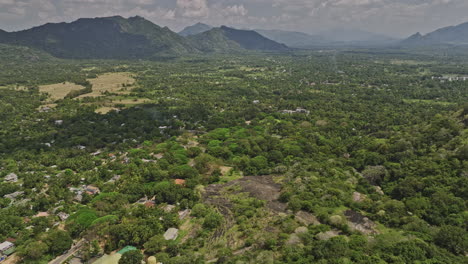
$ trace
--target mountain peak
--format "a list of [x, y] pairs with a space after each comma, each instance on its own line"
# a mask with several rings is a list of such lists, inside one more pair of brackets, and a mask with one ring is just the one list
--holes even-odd
[[121, 59], [150, 58], [154, 56], [162, 56], [168, 54], [197, 53], [197, 49], [193, 47], [191, 43], [168, 29], [164, 29], [141, 17], [137, 17], [125, 18], [121, 16], [114, 16], [110, 17], [90, 18], [82, 18], [70, 23], [65, 23], [47, 24], [27, 30], [11, 33], [1, 34], [0, 43], [19, 45], [26, 46], [43, 50], [57, 57], [66, 58], [74, 58], [85, 59], [89, 58], [108, 59]]
[[468, 22], [454, 26], [450, 26], [438, 29], [425, 35], [421, 35], [419, 32], [402, 41], [402, 45], [420, 45], [424, 46], [437, 45], [464, 45], [468, 44]]
[[214, 28], [208, 31], [192, 36], [192, 39], [201, 44], [200, 49], [206, 51], [215, 51], [224, 50], [227, 48], [233, 50], [243, 50], [241, 49], [249, 50], [272, 51], [285, 51], [289, 49], [287, 46], [276, 42], [263, 36], [256, 32], [251, 30], [241, 30], [224, 26], [218, 28]]
[[189, 26], [185, 28], [181, 31], [180, 30], [179, 35], [186, 37], [199, 34], [210, 30], [213, 28], [212, 26], [199, 22], [191, 26]]

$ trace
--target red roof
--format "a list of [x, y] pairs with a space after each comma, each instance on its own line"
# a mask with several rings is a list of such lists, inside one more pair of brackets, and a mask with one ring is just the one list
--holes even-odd
[[155, 202], [153, 201], [148, 201], [143, 205], [147, 208], [151, 208], [155, 206]]
[[175, 184], [180, 185], [185, 185], [186, 181], [187, 180], [180, 179], [176, 179], [175, 182]]

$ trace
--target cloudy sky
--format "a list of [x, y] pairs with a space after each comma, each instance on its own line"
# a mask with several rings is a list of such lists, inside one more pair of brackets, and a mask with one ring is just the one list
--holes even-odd
[[468, 0], [0, 0], [0, 28], [9, 31], [19, 30], [50, 22], [70, 22], [82, 17], [93, 17], [119, 15], [126, 17], [140, 15], [162, 26], [167, 26], [176, 31], [196, 22], [202, 22], [217, 26], [222, 24], [242, 28], [257, 28], [293, 30], [314, 33], [331, 29], [353, 28], [386, 34], [392, 36], [404, 37], [419, 31], [425, 33], [440, 27], [458, 24], [468, 21]]

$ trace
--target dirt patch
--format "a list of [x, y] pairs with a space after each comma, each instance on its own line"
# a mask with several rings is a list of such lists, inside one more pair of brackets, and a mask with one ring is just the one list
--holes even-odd
[[[273, 176], [247, 176], [240, 179], [224, 184], [214, 184], [206, 187], [203, 197], [206, 203], [211, 204], [215, 206], [229, 209], [233, 207], [230, 201], [222, 196], [222, 190], [229, 187], [240, 186], [238, 193], [248, 193], [250, 196], [267, 202], [267, 208], [278, 213], [285, 213], [286, 211], [287, 205], [278, 201], [281, 190], [281, 185], [275, 182]], [[223, 210], [220, 211], [224, 214]]]
[[299, 222], [305, 225], [319, 225], [320, 223], [317, 218], [313, 215], [307, 212], [303, 211], [298, 211], [295, 215], [295, 219]]
[[55, 84], [49, 85], [45, 85], [39, 86], [39, 91], [45, 93], [49, 94], [52, 101], [63, 99], [72, 91], [75, 91], [84, 89], [86, 87], [72, 83], [66, 82], [64, 83]]
[[233, 169], [233, 167], [224, 166], [220, 166], [219, 169], [221, 170], [221, 174], [224, 176], [228, 174], [229, 171]]

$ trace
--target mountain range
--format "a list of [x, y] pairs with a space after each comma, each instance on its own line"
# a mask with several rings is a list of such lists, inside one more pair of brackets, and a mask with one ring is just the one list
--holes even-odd
[[452, 26], [441, 28], [425, 35], [420, 34], [419, 32], [402, 41], [401, 44], [405, 46], [424, 46], [437, 45], [452, 44], [459, 45], [468, 44], [468, 22], [456, 26]]
[[223, 27], [215, 29], [209, 34], [202, 34], [188, 38], [180, 35], [165, 27], [161, 27], [141, 17], [136, 16], [127, 19], [120, 16], [80, 19], [70, 23], [51, 23], [18, 32], [0, 32], [0, 43], [11, 45], [24, 46], [48, 52], [56, 57], [83, 59], [91, 58], [102, 59], [149, 59], [161, 56], [174, 56], [186, 54], [200, 54], [204, 52], [221, 52], [237, 50], [282, 51], [287, 50], [286, 46], [265, 38], [255, 32]]
[[119, 16], [98, 18], [82, 18], [70, 23], [50, 23], [22, 31], [12, 32], [0, 31], [0, 44], [26, 47], [46, 52], [58, 58], [93, 59], [153, 59], [163, 57], [171, 57], [189, 54], [200, 54], [216, 52], [241, 52], [251, 50], [258, 51], [281, 52], [289, 50], [289, 47], [298, 48], [305, 48], [329, 46], [376, 46], [380, 45], [393, 46], [422, 46], [454, 44], [459, 45], [468, 44], [468, 23], [442, 28], [425, 35], [417, 33], [402, 41], [398, 41], [384, 35], [357, 30], [332, 30], [313, 35], [300, 32], [277, 30], [252, 30], [236, 29], [225, 26], [215, 27], [200, 23], [188, 27], [178, 33], [173, 32], [167, 27], [161, 27], [139, 16], [127, 18]]
[[328, 31], [325, 31], [312, 35], [301, 32], [278, 30], [270, 30], [257, 29], [255, 30], [264, 36], [280, 43], [284, 43], [288, 46], [298, 48], [308, 48], [318, 46], [343, 46], [354, 45], [363, 46], [388, 44], [396, 41], [393, 38], [380, 34], [360, 30], [348, 29], [336, 29]]
[[[395, 39], [384, 35], [360, 30], [350, 29], [335, 29], [323, 32], [313, 35], [301, 32], [281, 30], [276, 30], [254, 29], [254, 31], [269, 39], [279, 43], [282, 43], [290, 47], [299, 48], [303, 48], [328, 45], [363, 45], [388, 44], [396, 41]], [[190, 36], [203, 33], [212, 29], [213, 27], [209, 25], [201, 23], [198, 23], [185, 28], [178, 34], [182, 36]]]

